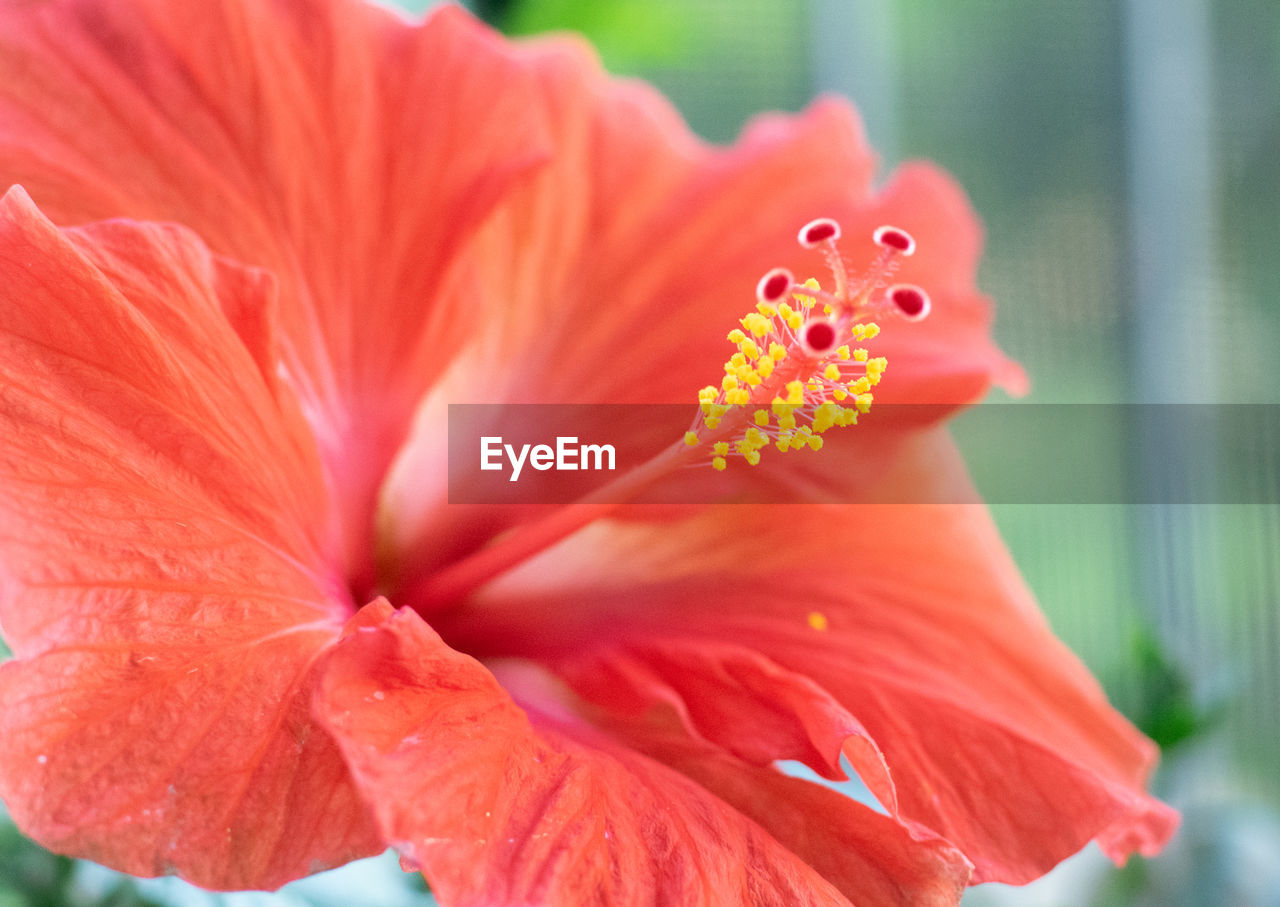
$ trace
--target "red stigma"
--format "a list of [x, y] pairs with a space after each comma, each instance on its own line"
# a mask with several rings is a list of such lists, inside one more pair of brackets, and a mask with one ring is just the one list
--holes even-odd
[[837, 222], [829, 218], [820, 218], [806, 224], [800, 231], [798, 235], [798, 242], [805, 248], [812, 248], [822, 243], [839, 239], [841, 231]]
[[824, 319], [815, 319], [808, 322], [804, 327], [802, 333], [803, 341], [811, 353], [825, 353], [835, 344], [836, 332], [832, 324]]
[[874, 242], [884, 248], [893, 250], [909, 257], [915, 250], [915, 241], [911, 235], [905, 231], [898, 228], [886, 225], [876, 229], [873, 234]]
[[887, 297], [902, 316], [911, 321], [919, 321], [928, 315], [930, 308], [930, 301], [928, 295], [921, 289], [913, 285], [902, 284], [891, 287], [887, 292]]
[[759, 301], [773, 303], [785, 297], [790, 290], [794, 282], [794, 278], [791, 272], [784, 268], [774, 268], [765, 274], [757, 284], [757, 297]]

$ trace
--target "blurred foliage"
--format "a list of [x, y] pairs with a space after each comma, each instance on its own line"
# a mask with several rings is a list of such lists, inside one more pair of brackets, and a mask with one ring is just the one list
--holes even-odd
[[[520, 36], [562, 31], [578, 32], [590, 41], [611, 73], [642, 76], [671, 98], [703, 137], [717, 141], [730, 140], [749, 116], [771, 108], [796, 109], [808, 100], [810, 89], [804, 30], [807, 12], [805, 0], [733, 0], [733, 4], [687, 0], [467, 0], [464, 4], [510, 35]], [[425, 4], [420, 0], [412, 6], [420, 10]]]
[[[507, 30], [513, 13], [526, 5], [517, 0], [470, 0], [466, 5], [479, 17], [500, 30]], [[412, 9], [416, 9], [418, 4], [405, 4]]]
[[87, 888], [78, 882], [77, 861], [67, 857], [52, 854], [24, 837], [8, 820], [8, 816], [0, 812], [0, 907], [147, 907], [159, 907], [159, 903], [140, 896], [134, 880], [123, 876], [116, 877], [106, 888]]
[[403, 872], [394, 854], [389, 852], [290, 883], [276, 892], [216, 892], [204, 890], [174, 877], [138, 879], [107, 869], [97, 864], [53, 854], [23, 836], [0, 807], [0, 907], [435, 907], [436, 903], [420, 873]]
[[1185, 668], [1177, 664], [1162, 646], [1156, 635], [1148, 628], [1134, 633], [1132, 646], [1133, 658], [1130, 667], [1136, 679], [1136, 694], [1126, 697], [1129, 701], [1118, 702], [1133, 722], [1167, 754], [1180, 745], [1212, 729], [1223, 715], [1221, 703], [1203, 709], [1194, 702], [1194, 685]]
[[570, 30], [588, 36], [599, 53], [614, 69], [625, 70], [637, 67], [678, 63], [693, 52], [697, 44], [715, 26], [707, 7], [682, 0], [544, 0], [534, 3], [511, 0], [473, 0], [472, 8], [480, 16], [510, 35], [532, 35], [552, 31]]

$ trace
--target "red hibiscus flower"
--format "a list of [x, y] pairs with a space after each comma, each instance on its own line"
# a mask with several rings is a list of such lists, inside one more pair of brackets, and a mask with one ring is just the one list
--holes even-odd
[[[850, 111], [837, 101], [755, 123], [732, 149], [705, 147], [649, 88], [606, 79], [583, 47], [566, 40], [511, 46], [450, 8], [418, 27], [349, 0], [54, 0], [6, 4], [0, 15], [0, 181], [13, 187], [0, 203], [0, 625], [16, 657], [0, 666], [0, 793], [23, 830], [48, 847], [141, 875], [173, 873], [212, 888], [268, 887], [393, 846], [422, 869], [443, 903], [953, 903], [969, 882], [1031, 880], [1093, 839], [1115, 858], [1158, 850], [1177, 817], [1142, 791], [1155, 749], [1111, 709], [1087, 671], [1052, 637], [980, 505], [824, 506], [821, 499], [864, 500], [893, 485], [968, 487], [943, 428], [846, 430], [821, 453], [777, 458], [773, 469], [683, 470], [673, 481], [726, 481], [757, 502], [728, 507], [617, 508], [591, 521], [524, 509], [450, 506], [443, 491], [444, 402], [685, 402], [722, 373], [725, 340], [766, 267], [813, 270], [794, 229], [819, 215], [839, 220], [855, 272], [875, 256], [874, 227], [895, 223], [920, 245], [898, 275], [933, 298], [928, 321], [885, 326], [874, 353], [892, 364], [876, 400], [963, 404], [1019, 374], [988, 341], [989, 304], [973, 288], [980, 233], [961, 193], [935, 168], [911, 165], [873, 192], [872, 160]], [[796, 759], [832, 779], [850, 763], [883, 805], [883, 813], [773, 768]]]

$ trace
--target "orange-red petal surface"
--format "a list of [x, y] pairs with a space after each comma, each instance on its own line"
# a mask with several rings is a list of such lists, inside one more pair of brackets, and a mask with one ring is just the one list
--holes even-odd
[[305, 425], [262, 357], [272, 345], [271, 280], [213, 257], [187, 230], [119, 221], [61, 233], [16, 189], [0, 200], [0, 622], [17, 658], [0, 666], [0, 793], [20, 827], [47, 846], [142, 875], [175, 872], [210, 887], [269, 887], [380, 848], [333, 743], [308, 717], [313, 662], [336, 636], [350, 608], [331, 565], [337, 545], [319, 463]]
[[[1025, 379], [990, 340], [991, 306], [974, 286], [982, 231], [964, 195], [951, 179], [929, 164], [906, 166], [878, 191], [871, 184], [875, 161], [854, 111], [838, 100], [823, 100], [798, 116], [762, 116], [728, 149], [698, 141], [667, 102], [644, 85], [608, 79], [585, 47], [560, 39], [535, 42], [519, 56], [536, 80], [553, 151], [547, 163], [506, 197], [468, 251], [475, 270], [469, 297], [476, 307], [477, 336], [434, 391], [386, 489], [381, 517], [394, 562], [422, 569], [448, 562], [519, 518], [492, 510], [468, 514], [469, 532], [458, 533], [459, 509], [443, 507], [444, 403], [688, 403], [692, 415], [698, 388], [719, 382], [730, 351], [724, 336], [753, 305], [758, 276], [775, 264], [829, 281], [820, 255], [797, 247], [797, 226], [822, 214], [846, 223], [844, 247], [855, 267], [865, 267], [873, 256], [872, 231], [889, 222], [917, 233], [920, 249], [899, 274], [929, 289], [936, 314], [920, 324], [885, 324], [884, 340], [869, 345], [890, 359], [889, 377], [877, 391], [878, 400], [957, 405], [977, 401], [997, 381], [1019, 390]], [[620, 443], [653, 447], [634, 427], [614, 424], [604, 408], [601, 427]], [[797, 457], [784, 468], [807, 466]]]
[[[837, 101], [755, 123], [732, 149], [706, 147], [650, 89], [607, 79], [580, 45], [559, 40], [512, 48], [451, 7], [416, 28], [357, 0], [49, 1], [0, 9], [0, 183], [22, 182], [60, 224], [120, 215], [182, 222], [210, 245], [181, 228], [120, 221], [61, 233], [15, 191], [0, 206], [0, 622], [18, 657], [0, 667], [0, 792], [23, 827], [49, 846], [141, 874], [175, 872], [212, 887], [270, 886], [395, 842], [449, 902], [950, 903], [968, 878], [1027, 881], [1094, 838], [1113, 856], [1159, 848], [1177, 817], [1141, 792], [1155, 751], [1109, 707], [1087, 672], [1053, 639], [979, 506], [746, 508], [654, 523], [639, 509], [579, 533], [466, 601], [442, 600], [434, 627], [381, 601], [362, 610], [335, 648], [352, 596], [374, 587], [373, 498], [424, 391], [423, 431], [386, 496], [380, 546], [391, 585], [473, 551], [511, 522], [444, 507], [435, 485], [443, 402], [686, 401], [721, 372], [725, 332], [749, 307], [756, 277], [775, 264], [807, 277], [816, 262], [794, 246], [796, 225], [822, 214], [842, 221], [855, 268], [872, 254], [857, 243], [883, 222], [912, 231], [921, 249], [900, 274], [932, 294], [935, 315], [921, 325], [887, 325], [876, 350], [892, 363], [880, 400], [961, 405], [1023, 377], [989, 341], [989, 304], [973, 286], [981, 231], [959, 188], [930, 165], [911, 165], [873, 192], [873, 163], [851, 110]], [[863, 439], [766, 480], [797, 498], [871, 493], [880, 480], [947, 484], [961, 472], [943, 435], [920, 434], [875, 449]], [[799, 759], [835, 778], [846, 757], [892, 814], [886, 817], [772, 769], [774, 759]], [[541, 661], [591, 704], [597, 727], [511, 665], [490, 670], [451, 648]]]
[[[1157, 850], [1177, 826], [1176, 814], [1141, 792], [1156, 749], [1110, 708], [1095, 682], [1045, 625], [981, 505], [813, 506], [785, 508], [734, 507], [728, 523], [723, 509], [674, 524], [616, 523], [592, 527], [496, 582], [475, 602], [436, 624], [448, 640], [471, 651], [531, 657], [548, 664], [580, 693], [619, 716], [636, 716], [655, 703], [676, 709], [692, 733], [749, 762], [799, 757], [827, 775], [835, 774], [842, 735], [843, 751], [891, 813], [929, 828], [958, 847], [976, 865], [975, 880], [1029, 881], [1096, 837], [1113, 856]], [[923, 435], [901, 455], [916, 458], [922, 476], [955, 458], [945, 434]]]
[[888, 223], [908, 230], [918, 244], [914, 255], [904, 260], [893, 280], [917, 284], [927, 290], [933, 301], [928, 319], [910, 323], [891, 316], [877, 320], [883, 331], [872, 344], [876, 355], [887, 357], [891, 370], [876, 391], [876, 403], [948, 404], [979, 401], [993, 384], [1019, 396], [1027, 392], [1027, 379], [1020, 366], [1006, 357], [991, 340], [992, 302], [976, 289], [978, 263], [983, 243], [983, 230], [962, 188], [940, 168], [925, 162], [911, 162], [898, 169], [867, 204], [851, 210], [844, 218], [854, 268], [867, 266], [871, 248], [856, 246], [856, 237], [869, 235], [877, 226]]
[[70, 224], [117, 216], [180, 222], [196, 231], [214, 251], [273, 271], [280, 282], [281, 345], [289, 381], [301, 394], [335, 484], [353, 562], [367, 555], [373, 496], [421, 391], [444, 369], [474, 316], [448, 287], [460, 247], [509, 186], [547, 153], [528, 77], [497, 38], [456, 8], [441, 9], [422, 27], [409, 26], [390, 12], [355, 0], [295, 2], [54, 1], [6, 4], [0, 11], [0, 190], [20, 182], [55, 223]]
[[483, 264], [478, 276], [494, 337], [478, 353], [516, 354], [501, 376], [511, 383], [495, 389], [483, 379], [471, 390], [483, 399], [528, 402], [680, 402], [694, 400], [696, 365], [720, 370], [724, 334], [751, 305], [758, 272], [780, 255], [795, 258], [795, 226], [832, 207], [865, 196], [874, 161], [851, 110], [836, 102], [821, 103], [802, 116], [762, 118], [730, 149], [713, 148], [696, 139], [665, 100], [643, 85], [609, 80], [587, 50], [565, 40], [535, 43], [522, 57], [537, 79], [549, 116], [554, 156], [534, 177], [511, 194], [482, 232], [475, 252]]
[[971, 876], [972, 866], [954, 846], [919, 827], [910, 827], [832, 789], [782, 774], [778, 769], [747, 764], [715, 747], [672, 732], [655, 729], [643, 723], [609, 723], [609, 728], [630, 746], [682, 772], [767, 829], [782, 844], [813, 867], [856, 904], [952, 905], [958, 902]]
[[899, 337], [904, 346], [920, 339], [919, 353], [894, 364], [898, 395], [913, 402], [970, 403], [1013, 368], [989, 340], [990, 306], [973, 288], [982, 232], [961, 190], [941, 172], [924, 163], [904, 167], [882, 191], [870, 187], [875, 162], [854, 112], [840, 101], [824, 100], [799, 117], [772, 115], [756, 120], [733, 147], [717, 148], [698, 141], [661, 96], [640, 85], [607, 79], [588, 52], [564, 40], [534, 43], [522, 56], [542, 90], [554, 154], [535, 176], [509, 194], [479, 238], [477, 288], [489, 305], [488, 337], [476, 356], [515, 356], [510, 366], [492, 374], [477, 368], [467, 389], [477, 399], [534, 402], [675, 402], [691, 400], [698, 386], [716, 379], [725, 355], [724, 333], [753, 305], [756, 279], [772, 265], [788, 265], [797, 275], [827, 279], [820, 255], [797, 248], [796, 228], [816, 216], [833, 216], [846, 224], [844, 249], [855, 265], [866, 265], [875, 249], [870, 236], [877, 225], [890, 222], [916, 233], [921, 250], [900, 275], [927, 288], [945, 317]]
[[[845, 799], [771, 772], [760, 772], [687, 743], [649, 740], [682, 769], [676, 772], [582, 723], [516, 666], [503, 679], [530, 712], [524, 712], [481, 664], [448, 648], [414, 612], [373, 604], [378, 613], [346, 636], [326, 661], [316, 709], [340, 743], [362, 788], [374, 805], [383, 833], [411, 864], [419, 865], [441, 900], [457, 905], [521, 903], [844, 904], [834, 884], [861, 903], [954, 903], [968, 868], [959, 855], [935, 843], [916, 846], [895, 823]], [[827, 879], [748, 817], [753, 812], [785, 823], [788, 841], [831, 875]], [[839, 817], [829, 827], [805, 828], [807, 809], [822, 804]], [[681, 772], [706, 775], [725, 793], [721, 800]], [[858, 855], [822, 848], [856, 847], [873, 839], [877, 842]]]

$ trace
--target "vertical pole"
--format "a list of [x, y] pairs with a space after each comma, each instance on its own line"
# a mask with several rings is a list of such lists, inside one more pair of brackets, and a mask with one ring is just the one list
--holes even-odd
[[897, 111], [899, 107], [899, 96], [894, 24], [891, 0], [809, 0], [810, 44], [814, 87], [816, 91], [842, 94], [852, 99], [862, 115], [871, 145], [881, 153], [883, 162], [892, 166], [898, 159]]
[[[1133, 399], [1140, 404], [1216, 402], [1216, 367], [1213, 342], [1215, 240], [1211, 0], [1126, 0], [1127, 169], [1133, 270], [1130, 348]], [[1221, 584], [1213, 563], [1211, 510], [1198, 506], [1155, 503], [1136, 510], [1137, 550], [1142, 558], [1138, 593], [1148, 604], [1161, 636], [1199, 675], [1213, 663], [1211, 654], [1201, 651], [1205, 632], [1199, 609], [1216, 605], [1212, 591]], [[1205, 469], [1213, 447], [1212, 438], [1189, 437], [1153, 407], [1142, 407], [1145, 416], [1137, 419], [1132, 480], [1140, 497], [1159, 502], [1186, 476], [1193, 462]]]
[[1213, 346], [1205, 342], [1204, 329], [1213, 312], [1214, 172], [1212, 142], [1211, 18], [1209, 0], [1128, 0], [1126, 46], [1128, 85], [1128, 164], [1134, 279], [1134, 319], [1135, 389], [1140, 403], [1215, 402]]

